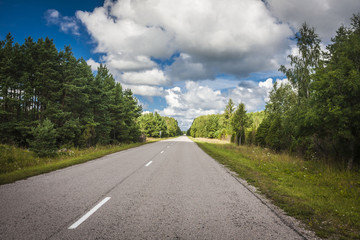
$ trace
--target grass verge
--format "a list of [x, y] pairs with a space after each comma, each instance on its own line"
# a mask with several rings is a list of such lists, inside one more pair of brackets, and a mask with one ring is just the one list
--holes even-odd
[[276, 205], [283, 209], [290, 215], [302, 221], [308, 228], [316, 233], [319, 237], [335, 239], [360, 239], [360, 173], [343, 171], [330, 167], [319, 162], [307, 161], [285, 154], [275, 154], [269, 150], [257, 147], [245, 146], [236, 146], [232, 144], [219, 144], [203, 142], [193, 139], [204, 151], [219, 162], [238, 174], [242, 178], [246, 180], [255, 187]]
[[136, 143], [116, 145], [100, 146], [84, 149], [72, 149], [65, 152], [59, 153], [57, 157], [51, 158], [38, 158], [33, 152], [7, 145], [0, 145], [0, 185], [3, 184], [10, 183], [33, 176], [53, 171], [77, 164], [83, 163], [106, 155], [131, 148], [139, 146], [164, 139], [153, 139], [144, 143]]

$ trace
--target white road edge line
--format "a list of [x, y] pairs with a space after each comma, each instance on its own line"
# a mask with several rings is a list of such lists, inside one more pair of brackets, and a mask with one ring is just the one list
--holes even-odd
[[83, 216], [77, 221], [68, 228], [69, 229], [75, 229], [88, 218], [94, 213], [103, 205], [112, 197], [107, 197], [105, 198], [99, 203]]
[[149, 162], [145, 165], [147, 167], [148, 166], [153, 162], [151, 161]]

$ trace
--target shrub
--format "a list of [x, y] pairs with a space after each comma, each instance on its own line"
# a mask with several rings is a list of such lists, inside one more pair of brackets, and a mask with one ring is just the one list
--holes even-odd
[[56, 155], [57, 146], [56, 145], [56, 130], [54, 129], [54, 125], [48, 118], [41, 123], [39, 123], [37, 127], [33, 128], [32, 128], [31, 132], [34, 137], [34, 140], [29, 142], [30, 148], [33, 151], [40, 157], [47, 157]]

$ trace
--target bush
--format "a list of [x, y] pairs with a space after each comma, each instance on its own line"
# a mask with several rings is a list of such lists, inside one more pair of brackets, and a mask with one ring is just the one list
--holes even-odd
[[29, 142], [30, 148], [33, 151], [40, 157], [49, 157], [56, 155], [57, 146], [56, 145], [56, 130], [54, 129], [54, 125], [48, 118], [41, 123], [39, 123], [37, 127], [33, 128], [31, 132], [34, 137], [34, 140]]

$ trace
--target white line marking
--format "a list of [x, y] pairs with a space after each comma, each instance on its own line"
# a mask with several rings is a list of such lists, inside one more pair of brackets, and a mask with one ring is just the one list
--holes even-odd
[[161, 155], [163, 152], [165, 151], [161, 151]]
[[153, 162], [151, 161], [149, 162], [145, 165], [147, 167], [148, 166]]
[[75, 229], [88, 218], [95, 212], [104, 204], [111, 198], [109, 197], [107, 197], [104, 199], [88, 212], [72, 225], [67, 229]]

